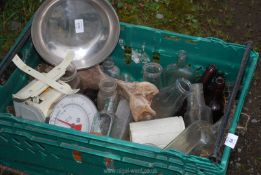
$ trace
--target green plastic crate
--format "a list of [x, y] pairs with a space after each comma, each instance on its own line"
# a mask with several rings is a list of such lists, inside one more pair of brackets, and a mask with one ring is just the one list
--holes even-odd
[[[194, 174], [216, 174], [220, 175], [226, 173], [231, 149], [226, 146], [223, 154], [221, 164], [214, 164], [208, 159], [184, 154], [173, 150], [166, 151], [153, 147], [110, 138], [91, 135], [77, 131], [72, 130], [41, 123], [29, 121], [17, 118], [7, 113], [5, 108], [12, 105], [12, 94], [15, 93], [25, 85], [28, 81], [28, 76], [16, 69], [11, 75], [8, 81], [2, 86], [0, 86], [0, 97], [1, 101], [0, 108], [0, 164], [20, 170], [29, 174], [78, 175], [127, 174], [179, 175], [183, 174], [187, 175]], [[131, 49], [138, 50], [145, 49], [146, 53], [164, 66], [175, 61], [177, 52], [182, 49], [187, 51], [188, 55], [188, 62], [195, 67], [205, 67], [209, 64], [216, 64], [218, 68], [225, 72], [227, 81], [232, 82], [235, 80], [245, 47], [241, 45], [228, 43], [216, 38], [206, 38], [196, 37], [174, 33], [136, 25], [121, 23], [121, 33], [119, 43], [112, 55], [112, 56], [122, 70], [129, 72], [138, 80], [141, 76], [141, 64], [130, 63], [128, 54]], [[258, 59], [258, 53], [251, 51], [251, 57], [244, 75], [243, 84], [240, 93], [233, 121], [230, 127], [230, 132], [235, 133], [237, 125], [244, 102], [254, 74]], [[35, 50], [30, 39], [20, 51], [20, 56], [31, 66], [35, 66], [42, 60]], [[23, 32], [18, 39], [25, 34]], [[29, 27], [28, 24], [24, 31]]]

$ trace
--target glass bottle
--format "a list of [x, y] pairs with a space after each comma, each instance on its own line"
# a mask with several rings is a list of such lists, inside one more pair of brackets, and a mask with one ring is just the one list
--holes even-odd
[[178, 58], [176, 64], [171, 64], [167, 66], [164, 77], [165, 77], [164, 85], [167, 86], [171, 84], [176, 81], [176, 79], [180, 78], [184, 78], [192, 82], [193, 82], [194, 78], [194, 73], [193, 69], [186, 64], [187, 55], [185, 50], [180, 50], [178, 54]]
[[135, 80], [132, 75], [126, 72], [122, 72], [121, 75], [121, 80], [125, 81], [126, 82], [134, 82]]
[[115, 80], [110, 78], [102, 80], [101, 81], [99, 87], [100, 89], [98, 93], [97, 103], [98, 109], [100, 112], [96, 114], [96, 115], [93, 121], [91, 132], [92, 134], [109, 136], [108, 135], [110, 134], [111, 130], [115, 117], [115, 111], [117, 107], [118, 99], [117, 90], [116, 92], [117, 85]]
[[110, 76], [114, 78], [120, 79], [120, 70], [115, 64], [112, 58], [109, 57], [108, 59], [103, 62], [102, 67], [102, 68], [104, 72], [105, 73]]
[[122, 98], [119, 102], [116, 112], [115, 111], [115, 116], [113, 124], [111, 129], [110, 136], [114, 138], [123, 139], [127, 139], [129, 128], [129, 124], [132, 120], [132, 116], [129, 105], [128, 101], [126, 99]]
[[111, 112], [115, 111], [117, 107], [118, 96], [117, 93], [116, 88], [117, 90], [117, 84], [115, 80], [111, 78], [107, 78], [102, 80], [101, 79], [99, 86], [99, 91], [97, 97], [97, 106], [99, 111], [106, 109], [107, 110]]
[[188, 97], [187, 102], [187, 110], [185, 114], [184, 115], [184, 120], [186, 127], [198, 120], [202, 120], [207, 121], [210, 123], [214, 122], [213, 121], [211, 108], [207, 106], [206, 106], [204, 98], [203, 90], [203, 86], [202, 83], [197, 83], [199, 84], [192, 84], [191, 87], [191, 91]]
[[206, 157], [210, 156], [213, 152], [216, 139], [216, 135], [218, 130], [221, 123], [222, 122], [218, 122], [214, 125], [213, 125], [206, 121], [200, 120], [197, 121], [193, 123], [177, 136], [171, 143], [167, 145], [164, 149], [174, 149], [185, 153], [186, 154], [191, 154]]
[[183, 78], [179, 79], [177, 79], [176, 82], [169, 86], [164, 88], [156, 95], [154, 97], [151, 104], [152, 108], [156, 111], [156, 114], [157, 118], [162, 118], [167, 117], [174, 116], [176, 112], [180, 111], [179, 110], [182, 106], [184, 102], [190, 91], [191, 83]]
[[146, 81], [147, 81], [153, 84], [159, 88], [160, 89], [162, 87], [161, 76], [163, 68], [162, 68], [160, 64], [156, 63], [148, 63], [143, 66], [143, 80]]
[[214, 87], [212, 98], [210, 99], [209, 106], [211, 108], [213, 116], [213, 120], [214, 124], [216, 122], [223, 116], [224, 112], [224, 102], [225, 104], [224, 95], [225, 81], [223, 77], [222, 76], [218, 76], [217, 78], [216, 76], [214, 83], [213, 87]]
[[115, 116], [113, 113], [107, 113], [104, 111], [100, 112], [98, 112], [95, 116], [93, 120], [92, 127], [91, 126], [91, 131], [90, 133], [92, 134], [105, 136], [109, 136]]
[[209, 65], [206, 69], [202, 76], [201, 81], [203, 84], [203, 88], [205, 100], [207, 105], [209, 104], [209, 96], [211, 96], [213, 88], [212, 85], [213, 78], [214, 78], [217, 72], [216, 66], [214, 65]]

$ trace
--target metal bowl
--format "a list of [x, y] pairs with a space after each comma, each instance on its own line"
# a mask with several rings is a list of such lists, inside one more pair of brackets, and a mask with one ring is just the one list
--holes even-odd
[[73, 62], [78, 70], [81, 69], [88, 68], [100, 63], [108, 57], [114, 49], [119, 39], [120, 28], [118, 16], [111, 5], [105, 0], [46, 0], [41, 6], [36, 13], [33, 20], [31, 33], [33, 42], [36, 49], [43, 59], [53, 65], [59, 64], [66, 56], [68, 52], [72, 51], [75, 56]]

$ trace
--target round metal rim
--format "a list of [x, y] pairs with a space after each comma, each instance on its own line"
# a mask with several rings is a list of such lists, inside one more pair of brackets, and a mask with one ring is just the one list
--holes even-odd
[[[91, 99], [81, 94], [70, 94], [72, 95], [67, 95], [63, 96], [57, 101], [52, 105], [52, 109], [53, 108], [51, 115], [50, 113], [50, 119], [48, 123], [54, 125], [55, 125], [57, 124], [52, 122], [53, 120], [56, 116], [53, 115], [53, 112], [54, 110], [57, 106], [58, 105], [66, 98], [70, 97], [71, 98], [77, 98], [75, 97], [84, 98], [87, 102], [88, 100], [89, 106], [94, 112], [95, 113], [99, 112], [98, 111], [95, 105]], [[88, 116], [87, 115], [89, 123], [90, 124], [88, 129], [87, 127], [88, 133], [91, 131], [91, 126], [95, 116], [92, 116], [91, 118]]]
[[[102, 62], [112, 53], [116, 46], [117, 45], [120, 33], [120, 28], [119, 19], [116, 12], [110, 4], [110, 3], [105, 0], [100, 0], [98, 1], [91, 1], [96, 3], [101, 6], [102, 9], [106, 9], [104, 12], [106, 13], [108, 17], [110, 22], [114, 22], [114, 25], [109, 26], [110, 29], [109, 36], [105, 45], [94, 57], [84, 57], [85, 63], [87, 64], [82, 64], [82, 62], [78, 60], [74, 60], [73, 62], [76, 66], [77, 70], [79, 70], [89, 68], [98, 64]], [[46, 0], [40, 7], [35, 14], [32, 23], [32, 27], [31, 31], [32, 41], [37, 51], [44, 60], [53, 65], [56, 65], [60, 63], [64, 58], [62, 58], [49, 52], [46, 48], [44, 44], [43, 37], [41, 34], [41, 27], [40, 27], [43, 22], [43, 18], [48, 11], [49, 7], [50, 8], [61, 0]]]

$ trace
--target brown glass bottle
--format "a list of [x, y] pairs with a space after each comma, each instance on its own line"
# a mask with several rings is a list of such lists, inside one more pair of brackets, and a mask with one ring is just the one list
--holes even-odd
[[209, 65], [206, 69], [201, 79], [201, 81], [203, 85], [204, 96], [206, 104], [208, 105], [210, 101], [210, 100], [209, 96], [210, 97], [213, 91], [213, 83], [212, 83], [214, 78], [217, 73], [217, 70], [215, 65]]
[[213, 120], [214, 124], [216, 122], [223, 116], [224, 112], [224, 102], [225, 104], [224, 95], [225, 82], [224, 77], [220, 76], [217, 76], [214, 81], [213, 86], [213, 94], [209, 102], [209, 107], [211, 108], [213, 116]]

